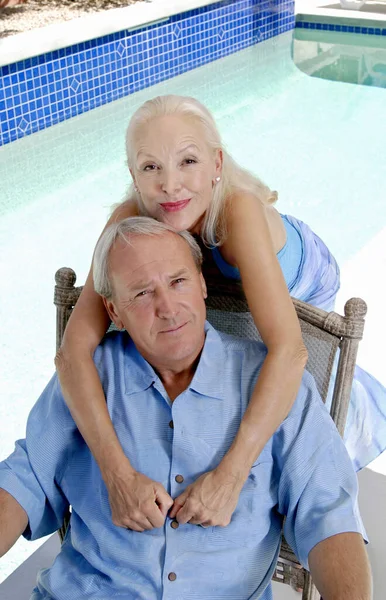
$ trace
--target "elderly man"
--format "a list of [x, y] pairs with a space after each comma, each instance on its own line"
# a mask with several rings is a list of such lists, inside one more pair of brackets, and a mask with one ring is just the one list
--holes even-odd
[[121, 443], [134, 468], [155, 482], [152, 522], [142, 531], [117, 527], [112, 522], [106, 488], [99, 469], [66, 408], [56, 376], [51, 380], [29, 416], [26, 439], [17, 442], [15, 451], [0, 467], [0, 554], [4, 554], [21, 534], [32, 540], [53, 532], [60, 526], [68, 503], [73, 507], [70, 526], [60, 552], [52, 567], [41, 572], [31, 598], [44, 600], [115, 598], [153, 600], [272, 599], [270, 581], [278, 554], [284, 517], [284, 534], [304, 566], [309, 567], [325, 600], [370, 600], [371, 578], [362, 535], [363, 531], [356, 503], [357, 483], [348, 455], [334, 426], [319, 397], [313, 379], [306, 372], [294, 407], [256, 461], [242, 490], [230, 524], [225, 527], [199, 527], [192, 522], [183, 524], [167, 515], [175, 499], [201, 474], [213, 469], [231, 445], [266, 353], [262, 345], [218, 333], [205, 321], [205, 284], [200, 271], [200, 250], [188, 233], [177, 233], [154, 220], [138, 217], [110, 226], [99, 241], [94, 258], [94, 283], [118, 329], [127, 329], [107, 336], [94, 356], [105, 391], [108, 408]]

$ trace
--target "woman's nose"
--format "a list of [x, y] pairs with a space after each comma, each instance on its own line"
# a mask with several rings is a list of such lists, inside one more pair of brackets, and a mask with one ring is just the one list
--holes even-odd
[[162, 190], [167, 194], [171, 196], [177, 192], [181, 189], [181, 174], [176, 170], [171, 170], [167, 171], [164, 171], [162, 175]]

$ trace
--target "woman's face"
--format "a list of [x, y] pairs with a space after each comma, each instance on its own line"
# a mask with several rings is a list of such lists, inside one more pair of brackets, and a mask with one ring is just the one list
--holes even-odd
[[216, 177], [221, 174], [221, 151], [214, 153], [206, 144], [201, 124], [191, 119], [175, 115], [155, 118], [138, 130], [134, 143], [134, 162], [131, 172], [143, 203], [149, 215], [172, 226], [179, 231], [186, 229], [198, 233], [212, 198], [212, 192]]

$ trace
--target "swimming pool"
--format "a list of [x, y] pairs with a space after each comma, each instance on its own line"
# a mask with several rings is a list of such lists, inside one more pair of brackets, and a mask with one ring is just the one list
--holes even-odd
[[334, 81], [386, 88], [386, 35], [362, 35], [357, 33], [343, 32], [333, 32], [299, 28], [295, 30], [293, 51], [295, 64], [307, 74], [311, 76]]
[[[0, 247], [1, 257], [0, 337], [2, 353], [0, 421], [2, 425], [0, 460], [12, 451], [14, 439], [23, 436], [28, 412], [52, 374], [55, 342], [55, 312], [52, 302], [55, 271], [62, 266], [71, 266], [76, 270], [80, 284], [85, 279], [95, 242], [107, 218], [110, 206], [122, 198], [129, 180], [124, 151], [124, 132], [130, 115], [145, 99], [161, 93], [180, 93], [194, 95], [213, 111], [228, 147], [234, 156], [279, 192], [278, 210], [303, 218], [322, 236], [335, 254], [342, 268], [342, 298], [360, 294], [369, 302], [369, 315], [366, 338], [361, 348], [361, 365], [383, 380], [383, 359], [373, 346], [386, 332], [385, 323], [371, 323], [371, 315], [381, 314], [382, 270], [386, 253], [386, 181], [383, 177], [386, 133], [385, 90], [311, 78], [296, 67], [291, 57], [292, 33], [287, 33], [97, 109], [5, 146], [1, 150]], [[0, 579], [4, 577], [33, 550], [30, 544], [20, 541], [0, 564]]]

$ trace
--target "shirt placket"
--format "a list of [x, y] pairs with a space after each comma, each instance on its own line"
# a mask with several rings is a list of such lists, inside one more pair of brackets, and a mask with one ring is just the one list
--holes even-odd
[[[162, 600], [183, 600], [179, 583], [179, 579], [182, 575], [181, 570], [181, 560], [176, 561], [184, 551], [184, 540], [188, 527], [185, 525], [180, 525], [176, 519], [171, 519], [167, 516], [165, 524], [165, 553], [163, 569], [163, 591]], [[172, 414], [172, 419], [169, 423], [173, 437], [172, 445], [171, 468], [169, 478], [169, 493], [173, 499], [177, 498], [185, 489], [186, 485], [185, 480], [187, 474], [183, 473], [183, 469], [178, 458], [181, 452], [182, 420], [179, 416], [183, 409], [173, 404], [171, 408]], [[183, 396], [189, 392], [185, 391], [178, 399], [179, 406], [184, 402]], [[179, 566], [177, 568], [175, 562], [179, 562]]]

